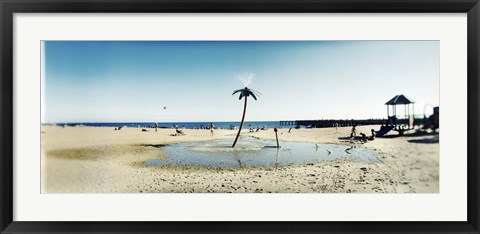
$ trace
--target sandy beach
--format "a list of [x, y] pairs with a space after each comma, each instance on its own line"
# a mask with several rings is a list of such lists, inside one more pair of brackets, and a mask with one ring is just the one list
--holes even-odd
[[[174, 129], [150, 129], [147, 133], [138, 128], [125, 128], [120, 131], [104, 127], [72, 127], [42, 126], [42, 150], [41, 161], [42, 193], [170, 193], [212, 192], [227, 193], [234, 192], [289, 193], [439, 193], [439, 151], [438, 134], [396, 137], [391, 136], [375, 139], [359, 146], [373, 150], [380, 162], [357, 162], [344, 160], [320, 161], [303, 165], [291, 165], [282, 167], [242, 168], [223, 169], [217, 168], [155, 166], [144, 166], [146, 161], [156, 159], [161, 160], [166, 156], [162, 146], [168, 144], [228, 138], [233, 140], [237, 131], [231, 130], [216, 130], [212, 137], [209, 130], [185, 129], [186, 135], [172, 136]], [[290, 134], [287, 129], [279, 129], [280, 142], [293, 141], [317, 143], [354, 144], [346, 138], [350, 135], [350, 127], [337, 128], [293, 129]], [[247, 129], [241, 133], [245, 136], [249, 135], [264, 139], [276, 139], [272, 128], [268, 130], [250, 133]], [[358, 126], [358, 132], [369, 133], [371, 128], [379, 129], [379, 126]]]

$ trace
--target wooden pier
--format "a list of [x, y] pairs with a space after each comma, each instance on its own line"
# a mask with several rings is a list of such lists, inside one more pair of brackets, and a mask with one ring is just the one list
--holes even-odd
[[[353, 119], [349, 120], [342, 120], [329, 119], [325, 120], [284, 120], [280, 121], [280, 125], [303, 126], [315, 128], [337, 127], [349, 127], [355, 125], [359, 126], [366, 125], [380, 125], [385, 124], [389, 121], [386, 119], [367, 119], [357, 120]], [[415, 118], [414, 125], [421, 125], [424, 123], [424, 119], [420, 118]], [[398, 120], [397, 124], [403, 124], [402, 120]]]

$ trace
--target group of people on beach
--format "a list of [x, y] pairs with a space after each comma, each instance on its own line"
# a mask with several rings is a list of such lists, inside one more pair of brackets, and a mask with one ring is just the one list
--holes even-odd
[[[182, 131], [184, 130], [179, 129], [178, 126], [179, 125], [175, 125], [176, 134], [174, 135], [187, 135]], [[215, 125], [214, 125], [212, 121], [210, 124], [209, 130], [210, 128], [210, 135], [213, 136], [214, 134]]]
[[[182, 135], [186, 135], [183, 130], [179, 128], [178, 124], [173, 124], [171, 128], [175, 129], [175, 134], [170, 134], [175, 136]], [[158, 123], [155, 123], [155, 125], [149, 125], [140, 129], [143, 132], [150, 132], [149, 128], [154, 128], [157, 133], [159, 128]], [[214, 130], [217, 129], [212, 121], [209, 126], [210, 127], [203, 127], [203, 126], [199, 129], [209, 129], [210, 131], [210, 136], [214, 136]], [[267, 126], [253, 128], [249, 123], [249, 132], [258, 132], [261, 130], [268, 130]], [[124, 126], [120, 126], [115, 128], [115, 131], [121, 130]], [[231, 125], [229, 129], [233, 130], [234, 129], [238, 129], [233, 125]], [[141, 125], [137, 126], [140, 127], [140, 126]]]
[[259, 132], [261, 130], [267, 130], [269, 129], [265, 126], [261, 127], [261, 128], [257, 126], [256, 128], [251, 127], [251, 124], [249, 124], [249, 132]]
[[[366, 134], [362, 133], [359, 134], [363, 137], [361, 137], [361, 140], [365, 141], [370, 140], [368, 141], [373, 141], [375, 139], [376, 135], [375, 130], [373, 129], [371, 129], [371, 136], [369, 137], [366, 136]], [[352, 139], [356, 137], [357, 132], [356, 127], [358, 125], [354, 124], [352, 127], [351, 134], [350, 136]]]

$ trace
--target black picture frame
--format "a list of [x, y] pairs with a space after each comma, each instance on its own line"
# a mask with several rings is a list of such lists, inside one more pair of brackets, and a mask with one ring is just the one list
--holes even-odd
[[[1, 14], [1, 55], [0, 59], [1, 83], [0, 162], [0, 233], [7, 233], [187, 233], [271, 233], [275, 232], [292, 233], [401, 233], [479, 233], [479, 205], [478, 201], [479, 182], [478, 138], [479, 128], [478, 122], [479, 104], [479, 21], [480, 5], [478, 0], [338, 0], [209, 0], [86, 0], [82, 1], [52, 0], [0, 0]], [[38, 13], [127, 13], [131, 12], [142, 13], [214, 13], [218, 12], [227, 13], [344, 13], [438, 13], [459, 12], [468, 13], [468, 134], [468, 213], [468, 221], [464, 222], [27, 222], [13, 221], [13, 138], [14, 134], [13, 127], [13, 42], [13, 13]]]

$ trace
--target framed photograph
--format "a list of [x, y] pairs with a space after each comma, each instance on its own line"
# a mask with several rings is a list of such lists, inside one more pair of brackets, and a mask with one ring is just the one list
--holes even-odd
[[170, 1], [156, 0], [137, 3], [133, 1], [1, 1], [1, 85], [2, 89], [0, 233], [67, 233], [71, 232], [98, 233], [124, 232], [129, 233], [262, 233], [285, 232], [292, 233], [425, 232], [478, 233], [478, 83], [479, 1], [321, 1]]

